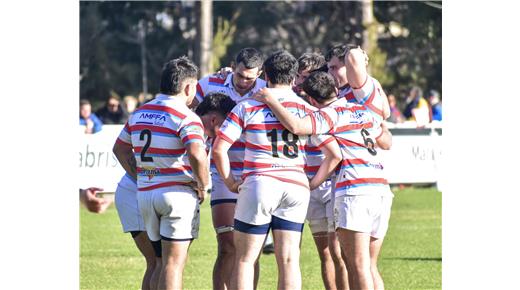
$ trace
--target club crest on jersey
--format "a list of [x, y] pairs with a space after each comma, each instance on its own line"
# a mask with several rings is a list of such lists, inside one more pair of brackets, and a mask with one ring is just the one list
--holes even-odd
[[148, 176], [149, 180], [153, 179], [152, 178], [160, 173], [159, 169], [154, 167], [143, 167], [143, 169], [142, 174]]

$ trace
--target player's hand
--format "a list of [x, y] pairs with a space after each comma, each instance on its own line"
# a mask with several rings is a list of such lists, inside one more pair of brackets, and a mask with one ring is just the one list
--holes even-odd
[[214, 75], [218, 78], [225, 80], [229, 74], [233, 72], [233, 69], [230, 67], [224, 67], [217, 71], [218, 72]]
[[230, 191], [235, 193], [239, 193], [239, 187], [243, 182], [243, 180], [241, 179], [237, 179], [239, 180], [235, 180], [235, 181], [231, 187], [229, 189]]
[[80, 189], [80, 199], [90, 212], [97, 213], [101, 213], [105, 212], [108, 207], [112, 202], [111, 200], [104, 198], [96, 197], [96, 193], [104, 189], [92, 187], [87, 189]]
[[257, 101], [267, 104], [271, 104], [273, 102], [274, 98], [269, 89], [267, 88], [262, 88], [251, 97]]

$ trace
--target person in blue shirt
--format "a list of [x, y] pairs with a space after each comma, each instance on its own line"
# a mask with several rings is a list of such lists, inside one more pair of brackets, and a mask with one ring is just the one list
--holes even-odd
[[432, 118], [432, 122], [433, 120], [442, 121], [442, 105], [439, 94], [440, 93], [435, 90], [430, 90], [430, 95], [428, 99], [431, 107]]
[[88, 134], [92, 134], [97, 132], [101, 130], [102, 128], [103, 123], [101, 121], [92, 111], [90, 102], [87, 100], [84, 99], [80, 100], [80, 125], [86, 126], [85, 127], [85, 133]]

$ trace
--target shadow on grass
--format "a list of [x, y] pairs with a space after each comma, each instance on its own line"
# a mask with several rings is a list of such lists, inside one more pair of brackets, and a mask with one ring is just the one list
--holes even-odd
[[384, 258], [382, 259], [389, 260], [397, 260], [414, 261], [429, 261], [442, 262], [442, 258], [423, 257], [387, 257], [389, 258]]

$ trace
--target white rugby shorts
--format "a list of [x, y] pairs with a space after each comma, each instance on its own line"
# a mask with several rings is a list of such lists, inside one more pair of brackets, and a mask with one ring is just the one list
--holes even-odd
[[329, 232], [329, 224], [333, 224], [333, 203], [330, 199], [331, 195], [331, 182], [332, 181], [328, 180], [323, 183], [317, 188], [310, 192], [310, 199], [306, 218], [309, 223], [311, 233], [324, 232]]
[[389, 222], [393, 196], [367, 195], [343, 195], [335, 198], [334, 214], [335, 218], [335, 227], [366, 233], [375, 238], [383, 238], [387, 231]]
[[162, 239], [169, 240], [176, 240], [181, 241], [194, 239], [198, 237], [198, 233], [200, 220], [199, 211], [199, 201], [196, 192], [189, 186], [178, 185], [169, 187], [167, 191], [163, 189], [159, 189], [148, 191], [138, 191], [138, 195], [139, 208], [144, 220], [146, 231], [151, 241], [157, 241]]
[[309, 200], [310, 193], [308, 189], [300, 185], [288, 182], [281, 181], [273, 177], [258, 175], [251, 175], [246, 178], [243, 184], [240, 185], [237, 203], [235, 210], [235, 219], [247, 224], [256, 225], [262, 225], [271, 223], [272, 215], [288, 222], [303, 224], [306, 216]]
[[115, 199], [114, 197], [115, 204], [122, 227], [125, 233], [133, 231], [145, 231], [144, 222], [139, 210], [137, 198], [137, 184], [129, 176], [125, 175], [118, 184], [117, 188], [115, 192]]
[[[237, 197], [238, 199], [238, 194], [230, 191], [225, 184], [220, 176], [216, 173], [212, 173], [211, 177], [212, 183], [212, 188], [210, 198], [210, 204], [211, 206], [222, 203], [236, 203]], [[236, 181], [241, 178], [235, 176]]]

